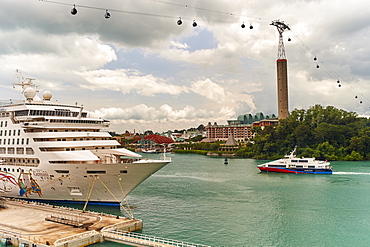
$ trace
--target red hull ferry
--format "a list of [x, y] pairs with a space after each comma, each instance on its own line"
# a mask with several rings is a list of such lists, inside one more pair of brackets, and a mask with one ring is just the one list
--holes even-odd
[[298, 158], [294, 155], [295, 149], [288, 155], [285, 155], [284, 158], [265, 163], [257, 166], [261, 172], [270, 172], [291, 173], [314, 174], [332, 174], [333, 170], [329, 162], [316, 160], [315, 158]]

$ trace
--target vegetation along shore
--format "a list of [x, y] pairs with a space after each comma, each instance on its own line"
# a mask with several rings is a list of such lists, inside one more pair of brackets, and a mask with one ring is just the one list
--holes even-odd
[[227, 153], [242, 157], [260, 159], [277, 159], [290, 152], [297, 146], [297, 156], [304, 157], [314, 157], [325, 160], [342, 160], [347, 161], [366, 160], [370, 160], [370, 120], [364, 117], [360, 117], [354, 112], [350, 112], [330, 106], [324, 107], [320, 105], [315, 105], [306, 110], [304, 109], [294, 109], [286, 119], [280, 119], [278, 126], [253, 127], [254, 138], [242, 143], [240, 141], [237, 148], [231, 152], [219, 151], [225, 142], [206, 143], [189, 141], [189, 143], [177, 144], [173, 151], [179, 153], [186, 152], [191, 153], [206, 154], [209, 152], [221, 154]]

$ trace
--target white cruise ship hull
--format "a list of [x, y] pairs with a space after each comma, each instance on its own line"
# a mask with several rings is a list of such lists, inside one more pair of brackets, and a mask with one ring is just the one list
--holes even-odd
[[[157, 160], [123, 164], [87, 165], [75, 164], [59, 166], [38, 167], [24, 167], [16, 170], [12, 173], [12, 168], [8, 168], [9, 172], [0, 172], [2, 179], [0, 183], [0, 196], [37, 200], [75, 202], [83, 203], [87, 201], [97, 203], [119, 204], [134, 188], [154, 173], [169, 163], [169, 161]], [[26, 185], [23, 188], [28, 187], [22, 190], [22, 186], [18, 182], [20, 176], [22, 180]], [[32, 186], [30, 180], [35, 180], [36, 186]], [[17, 170], [22, 171], [23, 168], [23, 172], [17, 172]]]
[[31, 78], [25, 80], [19, 74], [20, 83], [14, 83], [21, 86], [26, 100], [17, 102], [11, 100], [6, 103], [0, 103], [0, 196], [34, 200], [83, 202], [114, 203], [119, 204], [130, 192], [147, 178], [170, 162], [170, 158], [165, 157], [161, 160], [140, 159], [142, 156], [119, 146], [122, 145], [105, 130], [109, 127], [109, 121], [104, 119], [89, 117], [89, 113], [82, 106], [63, 104], [56, 101], [51, 101], [52, 95], [48, 90], [44, 92], [41, 99], [36, 95], [37, 91]]

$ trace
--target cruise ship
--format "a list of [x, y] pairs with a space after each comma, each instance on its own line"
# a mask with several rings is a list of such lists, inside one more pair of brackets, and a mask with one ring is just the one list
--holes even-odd
[[38, 95], [38, 91], [32, 79], [19, 77], [19, 82], [14, 84], [22, 87], [25, 99], [19, 102], [1, 103], [0, 108], [0, 196], [33, 200], [86, 203], [113, 204], [119, 205], [130, 192], [147, 178], [172, 161], [166, 156], [159, 160], [142, 159], [140, 155], [123, 148], [119, 148], [119, 144], [116, 140], [112, 140], [111, 135], [105, 131], [109, 126], [109, 121], [99, 118], [90, 118], [87, 111], [82, 106], [63, 104], [52, 100], [52, 94], [48, 91], [42, 92], [42, 99]]

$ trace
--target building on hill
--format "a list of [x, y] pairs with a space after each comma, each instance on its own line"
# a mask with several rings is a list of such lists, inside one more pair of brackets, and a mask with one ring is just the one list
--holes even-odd
[[238, 141], [244, 141], [253, 138], [253, 134], [251, 130], [253, 126], [261, 126], [262, 128], [265, 126], [272, 126], [277, 125], [278, 121], [277, 117], [273, 114], [265, 116], [262, 112], [253, 115], [251, 114], [239, 115], [236, 120], [227, 120], [228, 124], [226, 125], [219, 125], [216, 123], [213, 124], [209, 123], [206, 127], [206, 138], [213, 138], [217, 140], [224, 141], [228, 140], [229, 136], [233, 137]]

